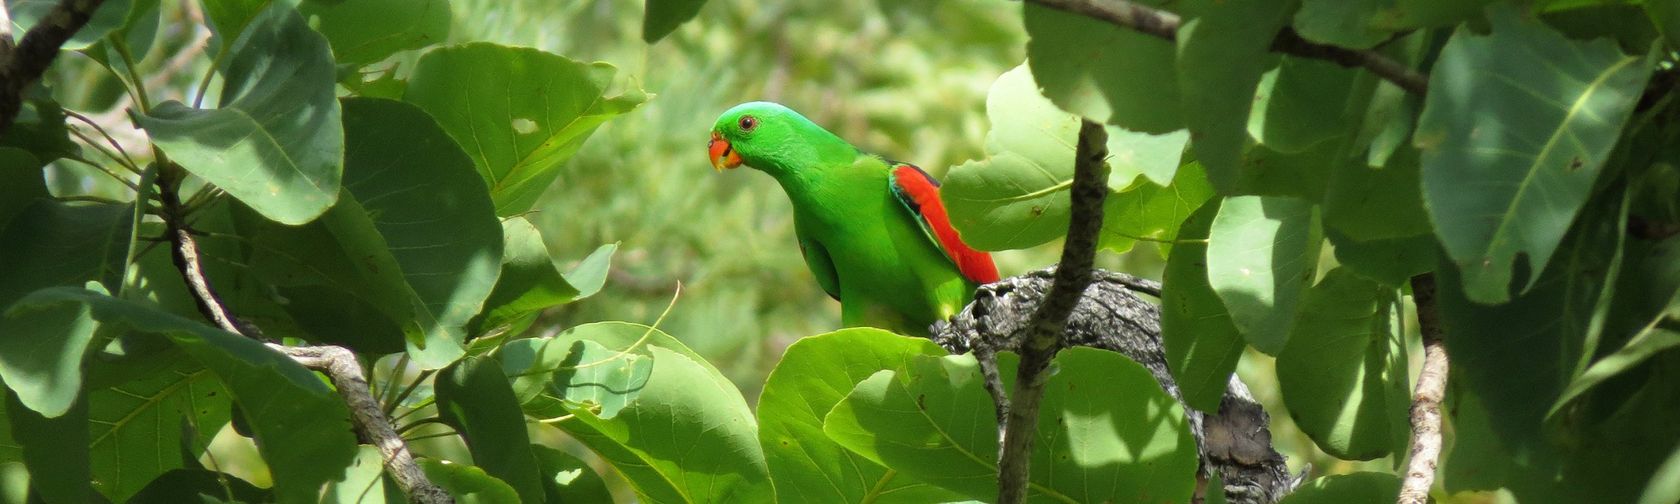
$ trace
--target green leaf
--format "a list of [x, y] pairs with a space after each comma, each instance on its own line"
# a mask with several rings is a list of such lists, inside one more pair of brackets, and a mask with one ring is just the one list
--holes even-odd
[[1148, 182], [1138, 182], [1133, 188], [1109, 195], [1104, 202], [1104, 220], [1098, 244], [1106, 249], [1122, 252], [1130, 249], [1139, 238], [1164, 241], [1158, 246], [1167, 254], [1175, 245], [1168, 243], [1178, 238], [1180, 225], [1194, 210], [1213, 197], [1214, 191], [1200, 165], [1192, 163], [1178, 169], [1172, 182], [1164, 187]]
[[1289, 413], [1297, 425], [1327, 453], [1345, 460], [1369, 460], [1384, 456], [1405, 445], [1409, 433], [1407, 419], [1410, 404], [1404, 335], [1400, 326], [1401, 311], [1393, 292], [1339, 267], [1328, 272], [1323, 280], [1305, 294], [1290, 339], [1276, 361], [1277, 381]]
[[547, 499], [543, 502], [574, 502], [585, 503], [589, 502], [606, 503], [613, 502], [612, 495], [608, 489], [604, 480], [584, 461], [568, 453], [542, 445], [534, 444], [530, 448], [536, 456], [540, 471], [543, 477]]
[[[425, 350], [416, 349], [411, 340], [409, 352], [423, 368], [441, 367], [461, 355], [465, 325], [476, 315], [496, 284], [502, 252], [501, 230], [481, 181], [477, 181], [463, 152], [417, 107], [383, 99], [354, 98], [344, 100], [346, 141], [344, 186], [364, 207], [414, 294], [415, 312], [425, 336]], [[345, 247], [365, 255], [361, 247]]]
[[1282, 351], [1288, 338], [1302, 293], [1313, 282], [1322, 239], [1315, 205], [1293, 198], [1250, 196], [1238, 196], [1225, 199], [1211, 225], [1207, 255], [1208, 281], [1230, 314], [1231, 320], [1251, 345], [1265, 353], [1275, 355]]
[[209, 46], [213, 54], [221, 54], [229, 49], [252, 22], [267, 8], [277, 3], [288, 6], [295, 6], [299, 0], [204, 0], [202, 4], [205, 20], [213, 35]]
[[0, 146], [18, 148], [28, 151], [41, 163], [50, 162], [59, 158], [80, 156], [81, 146], [71, 139], [66, 124], [66, 116], [63, 109], [52, 97], [50, 91], [43, 86], [33, 86], [26, 91], [14, 122], [0, 138]]
[[[90, 19], [59, 48], [66, 50], [79, 50], [93, 44], [115, 29], [122, 26], [133, 4], [133, 0], [107, 0], [94, 11]], [[39, 24], [60, 2], [56, 0], [10, 0], [5, 3], [11, 19], [11, 32], [20, 39], [25, 32]]]
[[1659, 504], [1680, 501], [1680, 447], [1677, 447], [1658, 469], [1645, 488], [1638, 504]]
[[[1034, 449], [1028, 500], [1032, 502], [1180, 502], [1190, 499], [1198, 456], [1180, 405], [1164, 393], [1146, 369], [1117, 353], [1087, 348], [1070, 348], [1059, 353], [1042, 401], [1038, 437], [1044, 441]], [[945, 357], [917, 356], [903, 372], [881, 371], [859, 383], [824, 419], [824, 432], [842, 446], [903, 473], [981, 501], [995, 499], [997, 438], [992, 403], [981, 387], [978, 366], [971, 355]], [[1013, 359], [999, 362], [1003, 376], [1013, 376]], [[1114, 417], [1125, 411], [1133, 420], [1116, 422]], [[1099, 395], [1084, 389], [1102, 383]]]
[[0, 230], [4, 230], [13, 217], [20, 213], [37, 199], [51, 197], [44, 180], [43, 163], [28, 151], [14, 147], [0, 147]]
[[1278, 67], [1265, 74], [1258, 85], [1252, 112], [1248, 119], [1247, 130], [1252, 138], [1269, 148], [1283, 152], [1302, 152], [1317, 144], [1345, 134], [1350, 127], [1340, 105], [1347, 103], [1355, 86], [1356, 71], [1327, 61], [1298, 57], [1286, 56], [1281, 58]]
[[507, 484], [488, 474], [478, 467], [434, 459], [420, 459], [419, 465], [428, 478], [451, 495], [461, 504], [494, 504], [520, 502], [518, 493]]
[[1669, 48], [1680, 48], [1680, 2], [1675, 2], [1671, 0], [1658, 0], [1645, 2], [1645, 8], [1651, 20], [1666, 41]]
[[[472, 334], [483, 334], [503, 328], [513, 330], [526, 326], [542, 310], [567, 303], [579, 297], [579, 292], [555, 267], [539, 231], [524, 215], [502, 220], [503, 247], [501, 261], [501, 273], [480, 314], [470, 325]], [[604, 273], [600, 279], [604, 282]]]
[[[1024, 64], [1002, 74], [988, 92], [987, 113], [991, 125], [986, 144], [988, 159], [970, 161], [949, 170], [940, 193], [955, 225], [969, 245], [985, 250], [1019, 249], [1045, 243], [1065, 234], [1069, 212], [1067, 191], [1070, 186], [1080, 119], [1061, 110], [1038, 93], [1038, 86]], [[1151, 178], [1172, 178], [1183, 150], [1185, 134], [1148, 135], [1110, 127], [1108, 144], [1111, 172], [1108, 185], [1116, 192], [1128, 189], [1140, 173]], [[1170, 201], [1161, 200], [1163, 191], [1149, 190], [1115, 205], [1142, 204], [1170, 207]], [[1136, 235], [1148, 235], [1159, 223], [1154, 219], [1141, 218], [1116, 225], [1117, 233], [1132, 228]], [[1111, 242], [1116, 249], [1131, 244]]]
[[1029, 3], [1024, 6], [1023, 21], [1028, 35], [1027, 54], [1033, 77], [1043, 86], [1044, 95], [1062, 109], [1074, 114], [1136, 131], [1160, 134], [1182, 128], [1184, 124], [1179, 111], [1180, 86], [1175, 65], [1175, 52], [1172, 43], [1132, 30], [1115, 26], [1106, 22]]
[[958, 496], [888, 468], [843, 448], [823, 434], [823, 418], [859, 382], [880, 370], [903, 370], [915, 355], [945, 356], [945, 351], [927, 339], [901, 336], [873, 328], [854, 328], [800, 339], [788, 348], [765, 383], [758, 403], [759, 435], [776, 493], [776, 501], [786, 503], [815, 502], [892, 502], [915, 503], [956, 501]]
[[361, 0], [357, 1], [303, 0], [298, 6], [298, 10], [327, 40], [338, 63], [358, 67], [378, 62], [399, 51], [418, 48], [444, 41], [449, 34], [451, 23], [450, 3], [446, 0]]
[[[65, 414], [77, 400], [83, 389], [83, 357], [93, 339], [96, 325], [87, 306], [66, 304], [31, 310], [20, 307], [5, 311], [0, 327], [6, 337], [0, 339], [0, 375], [19, 403], [49, 419]], [[103, 288], [96, 282], [89, 282], [88, 288], [104, 294]]]
[[[1163, 274], [1161, 320], [1162, 343], [1168, 364], [1185, 404], [1204, 412], [1216, 412], [1244, 348], [1245, 344], [1228, 311], [1208, 282], [1206, 243], [1184, 243], [1173, 247]], [[1213, 200], [1206, 203], [1184, 221], [1179, 234], [1181, 240], [1206, 240], [1213, 221], [1221, 206], [1221, 200]]]
[[588, 298], [599, 292], [604, 285], [609, 272], [612, 257], [618, 247], [618, 243], [600, 245], [571, 269], [563, 274], [565, 280], [579, 291], [574, 299]]
[[153, 309], [145, 305], [81, 289], [60, 287], [37, 292], [18, 302], [20, 306], [45, 306], [58, 303], [85, 303], [91, 305], [96, 318], [105, 324], [123, 324], [139, 331], [166, 335], [189, 356], [207, 367], [224, 383], [252, 427], [260, 450], [274, 477], [276, 497], [281, 501], [314, 499], [325, 482], [338, 478], [356, 450], [348, 413], [341, 399], [316, 375], [259, 342], [211, 328], [200, 323]]
[[1324, 206], [1324, 224], [1355, 240], [1364, 241], [1391, 240], [1430, 233], [1431, 229], [1420, 191], [1417, 151], [1410, 148], [1402, 148], [1389, 158], [1385, 166], [1371, 167], [1361, 163], [1343, 163], [1335, 168], [1326, 191]]
[[580, 325], [551, 338], [563, 349], [580, 340], [591, 340], [612, 349], [627, 350], [653, 359], [654, 370], [635, 400], [611, 419], [594, 414], [589, 407], [567, 407], [576, 417], [557, 424], [611, 463], [647, 502], [769, 502], [771, 493], [764, 456], [758, 442], [758, 430], [749, 407], [731, 382], [678, 340], [660, 331], [636, 324], [611, 322]]
[[[92, 481], [97, 489], [113, 502], [124, 502], [158, 476], [175, 469], [197, 467], [197, 459], [221, 427], [229, 422], [231, 414], [229, 394], [210, 371], [195, 362], [175, 356], [159, 355], [151, 358], [145, 373], [94, 389], [100, 378], [99, 370], [111, 370], [110, 363], [102, 363], [90, 377], [88, 426], [91, 433]], [[182, 425], [197, 426], [192, 430], [181, 429]]]
[[1432, 233], [1402, 238], [1370, 241], [1359, 241], [1349, 238], [1333, 228], [1326, 228], [1325, 235], [1334, 250], [1336, 261], [1355, 274], [1388, 286], [1397, 288], [1408, 284], [1411, 277], [1434, 270], [1437, 264], [1438, 243]]
[[[1645, 58], [1623, 55], [1610, 40], [1572, 41], [1538, 23], [1503, 8], [1490, 16], [1494, 33], [1481, 37], [1461, 27], [1447, 44], [1434, 68], [1415, 142], [1422, 151], [1423, 194], [1438, 235], [1452, 261], [1463, 271], [1463, 286], [1471, 300], [1488, 304], [1507, 301], [1517, 254], [1526, 254], [1531, 271], [1543, 270], [1585, 201], [1650, 73], [1650, 64]], [[1530, 274], [1521, 291], [1533, 289], [1539, 274]]]
[[338, 196], [344, 152], [344, 138], [340, 123], [340, 106], [334, 94], [334, 68], [328, 42], [282, 1], [258, 14], [233, 46], [220, 70], [225, 80], [218, 109], [195, 109], [174, 101], [162, 103], [135, 120], [173, 160], [269, 218], [290, 225], [308, 223], [334, 204]]
[[553, 418], [568, 415], [567, 403], [588, 406], [600, 418], [612, 418], [633, 401], [647, 385], [654, 363], [648, 356], [612, 350], [592, 340], [556, 340], [548, 338], [533, 338], [509, 341], [497, 352], [504, 371], [513, 381], [513, 389], [520, 405], [528, 414], [541, 418]]
[[233, 500], [227, 502], [249, 502], [253, 503], [269, 501], [273, 498], [269, 493], [239, 478], [219, 474], [208, 469], [175, 469], [158, 477], [130, 499], [130, 503], [150, 503], [225, 502], [222, 500], [230, 496]]
[[642, 39], [649, 44], [656, 43], [672, 32], [682, 24], [694, 18], [705, 4], [707, 0], [647, 0], [645, 4], [646, 8], [642, 29]]
[[132, 207], [128, 205], [71, 205], [41, 198], [21, 210], [0, 234], [0, 307], [6, 307], [31, 292], [51, 286], [80, 286], [91, 280], [101, 281], [109, 290], [120, 282], [123, 261], [127, 253]]
[[474, 465], [514, 488], [524, 503], [542, 501], [543, 488], [525, 425], [525, 417], [509, 383], [498, 362], [482, 357], [468, 357], [440, 370], [434, 384], [439, 418], [464, 439], [471, 453]]
[[1310, 41], [1355, 49], [1368, 49], [1386, 40], [1392, 35], [1392, 31], [1384, 26], [1384, 17], [1395, 13], [1394, 0], [1302, 0], [1300, 10], [1295, 14], [1293, 24], [1302, 37]]
[[1224, 193], [1234, 193], [1245, 145], [1248, 140], [1245, 122], [1239, 119], [1249, 117], [1257, 87], [1263, 75], [1277, 61], [1270, 53], [1270, 43], [1287, 21], [1293, 2], [1282, 0], [1245, 0], [1222, 2], [1209, 8], [1199, 17], [1188, 21], [1178, 30], [1176, 65], [1184, 121], [1193, 139], [1192, 145], [1211, 182]]
[[559, 170], [597, 127], [614, 117], [629, 112], [651, 97], [637, 88], [612, 97], [604, 95], [617, 69], [605, 63], [584, 63], [534, 49], [509, 47], [486, 43], [472, 43], [435, 49], [420, 57], [403, 98], [430, 113], [467, 152], [490, 189], [498, 216], [509, 216], [529, 210], [539, 194], [555, 180]]
[[1359, 472], [1328, 476], [1315, 479], [1302, 485], [1294, 492], [1280, 501], [1280, 504], [1334, 504], [1360, 502], [1381, 502], [1392, 501], [1399, 495], [1400, 479], [1394, 474], [1370, 472]]
[[69, 504], [91, 502], [94, 496], [92, 487], [85, 482], [89, 480], [88, 413], [87, 401], [77, 401], [63, 413], [52, 418], [44, 417], [26, 407], [15, 394], [6, 393], [5, 407], [12, 438], [21, 445], [21, 457], [32, 476], [30, 489], [48, 504]]

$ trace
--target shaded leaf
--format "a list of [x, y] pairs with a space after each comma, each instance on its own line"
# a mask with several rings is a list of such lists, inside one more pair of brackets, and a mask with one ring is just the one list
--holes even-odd
[[1288, 338], [1302, 293], [1314, 281], [1321, 240], [1316, 207], [1299, 199], [1255, 196], [1238, 196], [1225, 199], [1211, 225], [1207, 255], [1208, 281], [1230, 314], [1231, 320], [1254, 348], [1273, 355], [1282, 351]]
[[1325, 236], [1333, 248], [1336, 261], [1350, 271], [1360, 276], [1388, 286], [1397, 288], [1408, 284], [1411, 277], [1434, 270], [1437, 264], [1437, 253], [1439, 246], [1433, 233], [1394, 239], [1367, 241], [1359, 241], [1349, 238], [1333, 228], [1326, 228]]
[[881, 370], [903, 371], [915, 355], [941, 356], [946, 352], [927, 339], [901, 336], [874, 328], [854, 328], [801, 339], [789, 347], [767, 379], [758, 403], [759, 434], [778, 502], [893, 502], [914, 503], [959, 501], [958, 496], [900, 473], [847, 450], [823, 434], [823, 418], [859, 382]]
[[[501, 222], [503, 241], [500, 275], [481, 312], [469, 326], [471, 334], [483, 334], [503, 328], [515, 331], [524, 326], [542, 310], [567, 303], [579, 297], [579, 292], [555, 267], [538, 229], [524, 215], [506, 219]], [[604, 267], [599, 279], [604, 282]]]
[[[86, 23], [59, 48], [66, 50], [79, 50], [95, 43], [113, 30], [122, 26], [133, 5], [133, 0], [107, 0], [96, 8]], [[9, 0], [4, 3], [11, 20], [10, 32], [21, 38], [25, 32], [39, 24], [60, 2], [56, 0]]]
[[[1206, 243], [1184, 243], [1173, 247], [1162, 278], [1161, 336], [1167, 363], [1185, 404], [1204, 412], [1216, 412], [1244, 348], [1245, 343], [1224, 305], [1208, 282]], [[1213, 200], [1206, 203], [1183, 222], [1180, 234], [1181, 240], [1205, 240], [1213, 221], [1221, 206], [1221, 200]]]
[[[83, 357], [94, 336], [96, 325], [87, 306], [66, 304], [34, 309], [14, 308], [6, 311], [0, 325], [6, 337], [0, 338], [0, 375], [19, 403], [49, 419], [63, 415], [75, 403], [83, 388]], [[104, 294], [103, 288], [96, 282], [89, 282], [88, 288]]]
[[1287, 21], [1293, 2], [1281, 0], [1224, 1], [1208, 8], [1202, 15], [1185, 23], [1177, 32], [1176, 67], [1184, 121], [1193, 139], [1192, 145], [1212, 184], [1226, 194], [1235, 192], [1244, 148], [1248, 138], [1244, 121], [1232, 119], [1249, 117], [1255, 91], [1263, 75], [1277, 61], [1270, 53], [1270, 42]]
[[1410, 148], [1402, 148], [1387, 159], [1387, 164], [1380, 167], [1371, 167], [1362, 163], [1340, 163], [1332, 174], [1326, 191], [1323, 211], [1324, 225], [1328, 228], [1333, 228], [1350, 238], [1361, 241], [1389, 240], [1431, 233], [1431, 228], [1421, 195], [1417, 152]]
[[514, 488], [523, 502], [534, 502], [542, 500], [543, 489], [535, 458], [530, 449], [531, 443], [525, 427], [525, 417], [500, 364], [493, 359], [469, 356], [441, 370], [433, 382], [439, 418], [464, 439], [471, 453], [474, 465]]
[[[1487, 304], [1507, 301], [1517, 255], [1526, 255], [1531, 271], [1543, 270], [1585, 201], [1648, 76], [1651, 67], [1645, 58], [1623, 55], [1611, 41], [1573, 41], [1539, 23], [1502, 8], [1490, 16], [1493, 33], [1483, 37], [1461, 27], [1443, 49], [1435, 68], [1414, 142], [1421, 149], [1423, 194], [1436, 230], [1448, 255], [1460, 270], [1469, 299]], [[1523, 292], [1534, 288], [1540, 275], [1531, 273], [1520, 285]]]
[[1269, 148], [1284, 152], [1301, 152], [1318, 143], [1346, 134], [1348, 119], [1338, 105], [1346, 103], [1354, 90], [1356, 71], [1327, 61], [1284, 55], [1276, 68], [1266, 73], [1258, 84], [1252, 112], [1248, 117], [1247, 130], [1252, 138]]
[[[227, 502], [264, 502], [273, 499], [269, 493], [231, 475], [219, 475], [215, 472], [203, 469], [178, 469], [160, 475], [128, 501], [135, 504], [150, 503]], [[224, 500], [231, 496], [232, 500]]]
[[1409, 383], [1405, 361], [1406, 347], [1400, 325], [1400, 308], [1392, 292], [1343, 268], [1331, 269], [1320, 283], [1306, 292], [1288, 342], [1276, 362], [1278, 384], [1289, 413], [1299, 427], [1323, 450], [1340, 459], [1369, 460], [1387, 455], [1405, 444], [1409, 431]]
[[419, 465], [429, 480], [441, 487], [462, 504], [494, 504], [520, 502], [519, 496], [512, 487], [475, 466], [458, 464], [436, 459], [419, 459]]
[[1279, 504], [1333, 504], [1359, 502], [1384, 502], [1394, 500], [1398, 495], [1400, 487], [1400, 479], [1393, 474], [1370, 472], [1359, 472], [1322, 477], [1303, 484], [1293, 493], [1283, 499]]
[[37, 199], [51, 197], [44, 180], [43, 163], [28, 151], [14, 147], [0, 147], [0, 230], [4, 230], [12, 218], [21, 212]]
[[1314, 42], [1356, 49], [1368, 49], [1388, 39], [1393, 32], [1386, 27], [1385, 18], [1395, 12], [1394, 0], [1302, 0], [1300, 9], [1294, 16], [1293, 25], [1303, 38]]
[[[158, 476], [175, 469], [196, 468], [198, 455], [205, 450], [220, 427], [228, 423], [231, 415], [229, 394], [212, 372], [189, 359], [154, 358], [145, 373], [89, 391], [89, 421], [93, 485], [114, 502], [124, 502]], [[96, 373], [90, 376], [90, 384], [114, 380]], [[177, 427], [183, 425], [196, 426], [190, 433]], [[109, 370], [112, 365], [105, 363], [94, 370]]]
[[334, 91], [334, 68], [327, 42], [290, 7], [279, 1], [253, 18], [219, 69], [225, 80], [218, 109], [195, 109], [174, 101], [159, 104], [147, 114], [136, 116], [136, 121], [172, 159], [270, 219], [292, 225], [310, 222], [331, 206], [338, 198], [344, 152], [344, 138], [340, 122], [340, 107]]
[[554, 181], [560, 169], [597, 127], [614, 117], [631, 111], [650, 97], [637, 88], [609, 98], [605, 93], [617, 69], [605, 63], [584, 63], [534, 49], [510, 47], [486, 43], [472, 43], [435, 49], [422, 56], [410, 78], [404, 99], [427, 111], [466, 151], [490, 189], [498, 216], [509, 216], [528, 210], [538, 195]]
[[603, 479], [584, 461], [568, 453], [542, 445], [532, 444], [531, 449], [536, 456], [541, 473], [547, 498], [544, 502], [596, 502], [600, 503], [613, 502], [612, 496]]
[[66, 124], [66, 116], [62, 107], [52, 97], [50, 92], [43, 86], [33, 86], [26, 91], [13, 123], [0, 138], [0, 146], [22, 149], [32, 154], [38, 162], [43, 163], [66, 157], [80, 157], [81, 147], [71, 139]]
[[77, 401], [64, 412], [52, 418], [44, 417], [26, 407], [15, 394], [6, 393], [5, 414], [13, 438], [21, 447], [21, 457], [32, 475], [30, 489], [48, 504], [73, 504], [93, 501], [95, 495], [89, 482], [88, 417], [87, 400]]
[[1043, 86], [1044, 95], [1065, 111], [1132, 130], [1148, 133], [1165, 133], [1184, 127], [1178, 106], [1180, 89], [1173, 44], [1133, 30], [1115, 26], [1106, 22], [1029, 3], [1024, 6], [1023, 21], [1028, 35], [1027, 54], [1033, 77]]

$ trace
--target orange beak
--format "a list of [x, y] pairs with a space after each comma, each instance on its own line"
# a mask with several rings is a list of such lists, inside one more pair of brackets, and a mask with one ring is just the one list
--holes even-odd
[[720, 172], [725, 169], [732, 169], [742, 165], [742, 159], [729, 142], [721, 137], [719, 133], [713, 132], [708, 144], [709, 160], [714, 169]]

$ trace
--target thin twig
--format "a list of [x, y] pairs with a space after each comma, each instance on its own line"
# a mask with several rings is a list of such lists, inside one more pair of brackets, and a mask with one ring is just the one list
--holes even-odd
[[1108, 168], [1105, 163], [1107, 134], [1101, 124], [1084, 118], [1081, 125], [1076, 151], [1074, 177], [1071, 188], [1071, 213], [1068, 234], [1052, 286], [1027, 327], [1028, 335], [1021, 348], [1015, 386], [1006, 415], [1007, 420], [999, 458], [999, 503], [1016, 504], [1024, 501], [1029, 480], [1031, 455], [1037, 431], [1039, 405], [1047, 380], [1047, 369], [1057, 350], [1061, 348], [1067, 321], [1091, 281], [1095, 253], [1103, 219], [1103, 206], [1107, 191]]
[[[361, 437], [375, 446], [381, 453], [386, 471], [408, 495], [411, 502], [432, 504], [453, 503], [453, 498], [429, 480], [415, 462], [404, 441], [395, 431], [374, 397], [356, 355], [343, 347], [329, 345], [302, 347], [292, 347], [268, 342], [269, 348], [287, 356], [303, 366], [326, 374], [345, 401], [352, 415], [353, 423]], [[195, 239], [181, 221], [186, 217], [178, 192], [181, 174], [178, 167], [166, 166], [160, 171], [158, 182], [167, 234], [171, 242], [172, 258], [192, 294], [200, 312], [222, 330], [236, 334], [251, 336], [237, 324], [205, 277]]]
[[4, 134], [14, 122], [21, 109], [23, 90], [38, 80], [50, 66], [59, 52], [61, 46], [89, 21], [93, 12], [102, 4], [104, 0], [61, 0], [52, 10], [22, 36], [15, 46], [7, 42], [0, 42], [0, 134]]
[[[1426, 94], [1428, 77], [1409, 67], [1372, 50], [1356, 50], [1313, 42], [1303, 38], [1291, 27], [1279, 32], [1270, 47], [1272, 51], [1297, 56], [1329, 61], [1348, 67], [1363, 68], [1409, 92], [1420, 95]], [[1087, 0], [1028, 0], [1030, 3], [1103, 21], [1169, 41], [1175, 41], [1182, 19], [1173, 13], [1145, 6], [1129, 0], [1110, 0], [1100, 4]]]
[[1410, 412], [1412, 436], [1409, 461], [1397, 502], [1401, 504], [1424, 504], [1428, 501], [1442, 449], [1442, 416], [1441, 409], [1448, 372], [1448, 362], [1436, 302], [1436, 286], [1433, 274], [1424, 274], [1412, 278], [1411, 282], [1424, 350], [1424, 360], [1416, 387]]

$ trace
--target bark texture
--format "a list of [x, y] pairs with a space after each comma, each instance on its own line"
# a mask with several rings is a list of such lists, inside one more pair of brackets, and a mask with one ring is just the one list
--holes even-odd
[[[1290, 476], [1283, 457], [1272, 448], [1268, 415], [1254, 399], [1245, 385], [1233, 375], [1218, 412], [1202, 412], [1185, 405], [1189, 425], [1200, 449], [1202, 473], [1220, 475], [1229, 503], [1270, 504], [1280, 500], [1299, 484], [1302, 476]], [[1091, 283], [1068, 319], [1062, 345], [1109, 349], [1132, 359], [1147, 368], [1169, 395], [1182, 402], [1182, 397], [1168, 369], [1160, 337], [1159, 306], [1137, 295], [1159, 296], [1160, 283], [1115, 272], [1093, 270]], [[950, 321], [934, 325], [931, 339], [953, 353], [974, 352], [981, 365], [989, 390], [995, 399], [1003, 397], [994, 360], [997, 351], [1018, 351], [1033, 314], [1051, 286], [1055, 270], [1053, 266], [980, 287], [973, 302]]]

